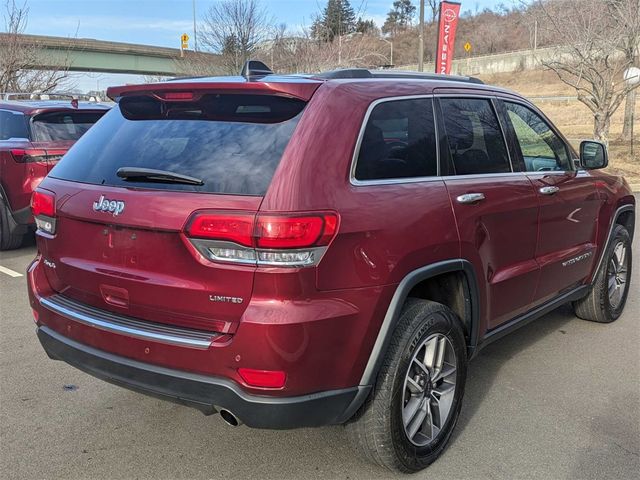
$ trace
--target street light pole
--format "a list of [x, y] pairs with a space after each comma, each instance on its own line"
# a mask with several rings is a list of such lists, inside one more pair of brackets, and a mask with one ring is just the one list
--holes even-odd
[[198, 51], [197, 29], [196, 22], [196, 4], [195, 0], [192, 0], [192, 4], [193, 22], [194, 45], [194, 51]]
[[420, 15], [419, 24], [419, 33], [418, 56], [418, 71], [424, 71], [424, 63], [423, 59], [424, 55], [424, 41], [423, 37], [424, 29], [424, 0], [420, 0], [420, 4], [419, 17]]
[[382, 37], [380, 38], [385, 42], [390, 45], [390, 56], [389, 63], [392, 67], [393, 65], [393, 42]]

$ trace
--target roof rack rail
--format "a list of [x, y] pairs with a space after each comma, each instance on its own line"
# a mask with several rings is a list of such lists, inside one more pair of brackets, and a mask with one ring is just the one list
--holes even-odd
[[373, 78], [371, 71], [365, 68], [348, 68], [344, 69], [339, 69], [323, 72], [313, 76], [324, 79], [348, 79], [369, 78]]
[[371, 70], [363, 68], [353, 68], [349, 69], [341, 69], [329, 71], [314, 75], [319, 78], [328, 79], [383, 78], [413, 79], [436, 80], [451, 81], [478, 84], [484, 84], [483, 81], [475, 77], [461, 76], [398, 70]]
[[92, 101], [97, 102], [98, 100], [95, 96], [84, 94], [78, 94], [63, 92], [51, 92], [47, 93], [37, 92], [0, 92], [0, 100], [10, 101], [11, 100], [23, 101], [36, 100], [59, 100], [64, 99], [88, 101]]

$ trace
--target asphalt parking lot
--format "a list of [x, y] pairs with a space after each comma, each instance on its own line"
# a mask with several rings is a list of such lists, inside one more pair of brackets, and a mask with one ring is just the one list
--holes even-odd
[[[228, 427], [219, 416], [206, 417], [194, 410], [156, 400], [104, 383], [68, 366], [48, 359], [37, 341], [26, 293], [25, 276], [11, 276], [0, 268], [0, 471], [5, 479], [46, 478], [84, 479], [91, 478], [256, 478], [357, 479], [390, 478], [393, 474], [358, 460], [348, 447], [342, 427], [277, 432]], [[638, 478], [640, 465], [640, 266], [637, 261], [625, 314], [609, 326], [579, 320], [565, 306], [488, 347], [472, 362], [461, 419], [448, 450], [433, 466], [413, 478], [447, 479], [470, 478], [619, 479]], [[36, 249], [30, 244], [17, 251], [0, 253], [0, 266], [23, 274]], [[634, 243], [634, 258], [640, 259], [637, 237]]]

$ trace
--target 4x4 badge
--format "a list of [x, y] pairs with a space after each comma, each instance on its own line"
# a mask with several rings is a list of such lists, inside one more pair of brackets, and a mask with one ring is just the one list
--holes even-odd
[[125, 201], [110, 200], [106, 199], [103, 194], [97, 201], [93, 203], [93, 210], [96, 211], [109, 212], [116, 216], [123, 212], [125, 205]]

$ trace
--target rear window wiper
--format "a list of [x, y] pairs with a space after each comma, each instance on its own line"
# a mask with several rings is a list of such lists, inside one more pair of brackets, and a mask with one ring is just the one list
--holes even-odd
[[172, 172], [163, 170], [134, 167], [122, 167], [117, 170], [116, 175], [125, 180], [145, 182], [143, 181], [153, 182], [170, 183], [196, 185], [204, 185], [204, 181], [198, 178]]

